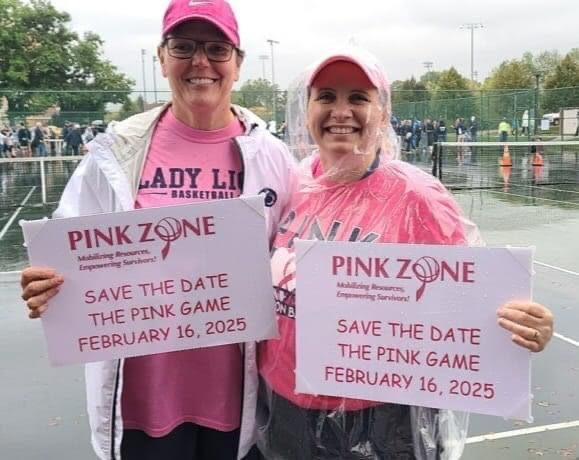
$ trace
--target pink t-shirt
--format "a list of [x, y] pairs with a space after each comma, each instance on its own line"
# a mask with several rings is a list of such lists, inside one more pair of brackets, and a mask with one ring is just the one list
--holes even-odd
[[[182, 423], [189, 422], [222, 431], [232, 431], [240, 427], [243, 360], [239, 344], [228, 345], [125, 359], [122, 399], [122, 416], [125, 429], [139, 429], [154, 437], [163, 437]], [[243, 134], [243, 127], [237, 119], [224, 129], [209, 132], [192, 129], [182, 123], [168, 110], [162, 117], [155, 131], [146, 161], [135, 204], [136, 208], [156, 207], [200, 201], [239, 197], [242, 189], [242, 163], [232, 138]]]
[[[360, 242], [371, 243], [465, 244], [466, 239], [459, 209], [454, 199], [437, 180], [407, 163], [392, 161], [381, 166], [368, 176], [358, 181], [340, 185], [320, 178], [320, 185], [312, 190], [295, 194], [274, 241], [271, 265], [275, 293], [277, 317], [280, 338], [259, 343], [259, 371], [267, 386], [276, 393], [302, 408], [324, 410], [360, 410], [380, 403], [370, 401], [329, 396], [315, 396], [295, 392], [296, 347], [295, 340], [295, 277], [296, 269], [294, 247], [295, 239]], [[315, 160], [312, 167], [314, 178], [322, 174], [320, 161]]]

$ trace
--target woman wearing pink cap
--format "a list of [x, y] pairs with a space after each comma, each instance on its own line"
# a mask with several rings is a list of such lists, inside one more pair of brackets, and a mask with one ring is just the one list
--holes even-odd
[[[269, 134], [262, 125], [262, 121], [246, 110], [231, 105], [231, 89], [238, 78], [243, 57], [235, 15], [227, 1], [172, 0], [165, 13], [158, 54], [164, 76], [168, 79], [172, 92], [172, 103], [112, 125], [106, 134], [98, 137], [88, 146], [89, 152], [67, 186], [55, 215], [64, 217], [120, 211], [250, 195], [265, 194], [269, 236], [273, 238], [282, 212], [287, 205], [293, 177], [293, 162], [284, 144]], [[232, 460], [245, 457], [254, 443], [257, 372], [254, 344], [223, 346], [89, 364], [86, 368], [88, 410], [94, 449], [99, 459], [148, 460]], [[22, 275], [23, 296], [33, 318], [41, 315], [49, 304], [58, 309], [58, 298], [51, 299], [65, 280], [51, 268], [29, 267]]]
[[[261, 343], [258, 350], [261, 381], [259, 420], [261, 426], [258, 446], [267, 459], [299, 460], [304, 459], [389, 459], [393, 460], [455, 458], [461, 455], [468, 418], [464, 415], [442, 410], [328, 396], [303, 394], [295, 392], [295, 323], [296, 307], [294, 242], [296, 238], [374, 243], [401, 243], [458, 245], [477, 244], [477, 229], [464, 219], [454, 199], [436, 179], [409, 164], [395, 160], [398, 150], [390, 122], [390, 90], [384, 73], [374, 57], [358, 49], [349, 49], [344, 52], [330, 55], [304, 73], [289, 92], [287, 117], [290, 145], [304, 159], [300, 191], [294, 194], [288, 211], [282, 220], [272, 253], [272, 266], [280, 338]], [[514, 342], [533, 351], [541, 351], [552, 336], [552, 314], [543, 306], [528, 302], [505, 305], [499, 311], [499, 324], [513, 333]], [[305, 141], [311, 138], [315, 146]]]

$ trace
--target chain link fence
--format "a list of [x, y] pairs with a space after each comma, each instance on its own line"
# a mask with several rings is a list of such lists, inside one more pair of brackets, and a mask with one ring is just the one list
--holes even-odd
[[[393, 114], [400, 120], [424, 119], [445, 120], [447, 126], [451, 128], [457, 118], [464, 118], [467, 122], [472, 116], [476, 117], [479, 127], [479, 140], [496, 140], [498, 123], [505, 120], [510, 124], [515, 141], [520, 136], [542, 135], [563, 139], [577, 135], [577, 125], [579, 121], [579, 87], [555, 89], [530, 89], [450, 91], [434, 95], [427, 91], [421, 92], [413, 91], [411, 96], [403, 91], [393, 91]], [[122, 95], [114, 91], [34, 91], [0, 90], [0, 128], [24, 123], [29, 128], [39, 122], [45, 126], [63, 127], [65, 122], [87, 126], [98, 120], [105, 124], [113, 120], [121, 120], [170, 100], [171, 94], [167, 91], [138, 91]], [[232, 101], [251, 110], [267, 122], [276, 121], [278, 128], [284, 120], [287, 92], [233, 91]], [[108, 101], [124, 99], [125, 103], [111, 103]], [[275, 105], [275, 117], [273, 111]]]
[[497, 141], [497, 129], [500, 122], [506, 120], [511, 128], [511, 134], [515, 140], [519, 137], [527, 137], [544, 135], [552, 138], [557, 137], [562, 139], [577, 136], [577, 125], [579, 117], [579, 87], [556, 89], [532, 89], [488, 90], [445, 92], [444, 96], [431, 98], [429, 92], [419, 93], [413, 92], [415, 101], [399, 101], [405, 97], [404, 92], [393, 94], [393, 112], [400, 119], [413, 119], [424, 120], [428, 118], [435, 120], [443, 119], [450, 128], [459, 117], [467, 121], [473, 116], [477, 118], [479, 128], [479, 141]]

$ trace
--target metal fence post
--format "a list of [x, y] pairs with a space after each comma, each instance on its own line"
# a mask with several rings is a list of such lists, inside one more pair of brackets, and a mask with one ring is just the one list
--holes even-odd
[[41, 186], [42, 202], [43, 205], [47, 205], [46, 181], [45, 166], [45, 162], [44, 158], [41, 158], [40, 161]]

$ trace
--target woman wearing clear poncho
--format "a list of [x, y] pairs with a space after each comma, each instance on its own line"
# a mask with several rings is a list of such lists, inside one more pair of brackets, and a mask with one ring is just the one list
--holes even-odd
[[[258, 421], [261, 425], [258, 444], [266, 459], [302, 460], [311, 459], [451, 459], [461, 457], [467, 430], [468, 414], [435, 409], [319, 395], [295, 393], [295, 260], [293, 245], [295, 238], [373, 243], [396, 243], [465, 245], [478, 243], [477, 228], [464, 219], [455, 201], [438, 180], [411, 165], [397, 160], [396, 138], [389, 123], [391, 113], [389, 87], [384, 73], [373, 57], [360, 49], [349, 49], [344, 53], [331, 55], [306, 71], [290, 90], [287, 121], [290, 146], [303, 162], [300, 188], [294, 195], [289, 211], [283, 219], [272, 251], [272, 268], [280, 338], [262, 343], [259, 349], [259, 366], [261, 385]], [[529, 302], [518, 302], [502, 306], [498, 311], [499, 324], [512, 332], [514, 342], [533, 351], [542, 350], [552, 335], [552, 314], [545, 307]]]

